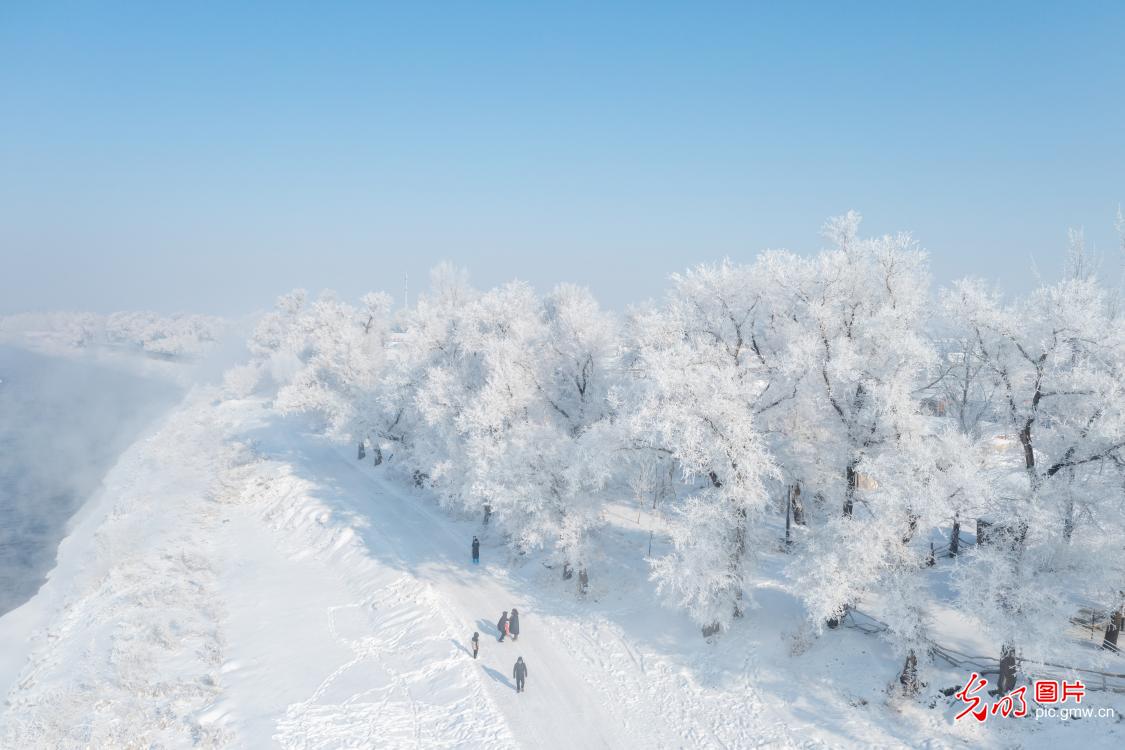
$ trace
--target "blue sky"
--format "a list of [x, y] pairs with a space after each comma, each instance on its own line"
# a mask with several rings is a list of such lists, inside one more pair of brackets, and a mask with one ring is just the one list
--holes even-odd
[[910, 229], [931, 253], [937, 282], [973, 273], [1018, 292], [1032, 284], [1032, 259], [1046, 276], [1057, 271], [1069, 226], [1082, 226], [1116, 269], [1114, 211], [1125, 198], [1125, 2], [1013, 3], [751, 3], [348, 3], [136, 4], [9, 2], [0, 5], [0, 312], [49, 308], [193, 310], [231, 314], [262, 308], [288, 287], [333, 288], [350, 297], [374, 288], [400, 292], [405, 272], [419, 288], [429, 267], [444, 258], [466, 266], [479, 286], [520, 277], [545, 290], [559, 280], [586, 284], [615, 308], [662, 293], [668, 274], [709, 259], [749, 259], [768, 246], [815, 251], [824, 218], [855, 208], [871, 233]]

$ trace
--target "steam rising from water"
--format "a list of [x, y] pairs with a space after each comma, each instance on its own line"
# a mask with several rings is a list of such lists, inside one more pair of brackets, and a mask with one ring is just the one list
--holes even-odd
[[22, 604], [38, 591], [55, 562], [57, 548], [75, 511], [96, 491], [101, 480], [121, 452], [138, 437], [147, 424], [178, 400], [180, 392], [169, 383], [141, 378], [80, 361], [43, 356], [0, 345], [0, 615]]

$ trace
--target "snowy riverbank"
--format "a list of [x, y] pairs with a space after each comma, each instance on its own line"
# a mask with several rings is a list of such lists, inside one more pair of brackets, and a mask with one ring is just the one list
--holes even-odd
[[[795, 598], [766, 571], [755, 596], [759, 606], [716, 644], [705, 643], [687, 618], [656, 605], [644, 573], [641, 533], [620, 518], [606, 527], [607, 571], [583, 601], [534, 555], [512, 559], [478, 522], [452, 519], [393, 477], [273, 412], [264, 399], [224, 399], [216, 389], [197, 388], [153, 433], [129, 448], [106, 478], [104, 490], [60, 549], [58, 570], [31, 606], [0, 619], [0, 637], [12, 644], [28, 629], [34, 633], [0, 717], [0, 745], [7, 747], [546, 747], [955, 746], [1082, 742], [1109, 747], [1120, 743], [1120, 725], [1111, 720], [954, 723], [952, 704], [930, 709], [888, 697], [884, 676], [895, 671], [882, 642], [855, 631], [834, 632], [791, 654], [803, 614]], [[496, 644], [492, 630], [501, 609], [520, 608], [523, 633], [518, 643]], [[510, 674], [517, 653], [529, 664], [528, 693], [516, 696]], [[468, 540], [478, 532], [484, 543], [481, 567], [468, 565]], [[473, 629], [482, 633], [482, 658], [475, 662], [466, 650]]]
[[107, 367], [89, 359], [40, 355], [21, 348], [0, 345], [0, 560], [0, 616], [33, 596], [54, 564], [56, 547], [65, 535], [72, 515], [98, 490], [99, 484], [124, 449], [136, 440], [146, 427], [178, 401], [183, 391], [166, 381]]

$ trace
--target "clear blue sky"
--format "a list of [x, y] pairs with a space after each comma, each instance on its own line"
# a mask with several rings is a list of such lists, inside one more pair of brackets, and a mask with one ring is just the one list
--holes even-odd
[[939, 283], [972, 272], [1019, 291], [1031, 284], [1030, 259], [1053, 274], [1070, 226], [1081, 226], [1107, 255], [1114, 251], [1113, 213], [1125, 197], [1125, 2], [846, 3], [367, 3], [59, 3], [6, 1], [0, 13], [0, 312], [47, 308], [251, 311], [290, 287], [333, 288], [349, 296], [371, 289], [401, 290], [404, 272], [420, 287], [430, 266], [444, 258], [467, 266], [480, 286], [520, 277], [544, 289], [561, 280], [587, 284], [611, 307], [660, 294], [669, 273], [705, 260], [748, 259], [766, 246], [814, 251], [823, 219], [854, 207], [864, 213], [868, 232], [911, 229], [931, 254]]

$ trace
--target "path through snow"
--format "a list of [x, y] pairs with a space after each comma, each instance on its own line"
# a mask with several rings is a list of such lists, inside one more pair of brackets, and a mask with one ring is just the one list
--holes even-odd
[[[510, 741], [530, 747], [622, 747], [635, 744], [638, 738], [627, 733], [618, 713], [590, 683], [609, 680], [608, 673], [581, 674], [584, 663], [568, 652], [559, 621], [540, 619], [531, 601], [499, 562], [471, 566], [468, 551], [471, 534], [420, 499], [399, 490], [323, 441], [272, 429], [261, 433], [255, 450], [285, 462], [297, 476], [316, 482], [305, 488], [322, 515], [317, 524], [341, 536], [325, 550], [328, 554], [366, 558], [356, 584], [365, 594], [360, 600], [325, 611], [325, 622], [351, 650], [350, 659], [332, 669], [310, 697], [289, 707], [277, 737], [285, 746], [329, 746], [341, 727], [380, 727], [398, 724], [361, 697], [372, 690], [370, 684], [417, 678], [429, 692], [441, 689], [470, 700], [454, 711], [459, 718], [499, 710]], [[516, 606], [522, 611], [520, 641], [497, 643], [495, 623], [501, 612]], [[511, 671], [517, 654], [529, 664], [528, 691], [516, 695]], [[287, 506], [270, 516], [280, 527], [294, 526], [291, 494]], [[481, 658], [474, 662], [468, 654], [471, 631], [481, 632]], [[402, 657], [381, 681], [369, 673], [397, 657]], [[463, 671], [468, 669], [475, 684], [466, 686]], [[434, 746], [435, 736], [421, 746]], [[662, 721], [650, 730], [662, 730]]]
[[[109, 476], [91, 531], [78, 533], [60, 549], [60, 569], [83, 572], [49, 582], [47, 593], [61, 603], [50, 627], [35, 638], [30, 657], [0, 714], [0, 746], [11, 747], [490, 748], [826, 746], [857, 741], [901, 744], [850, 708], [845, 725], [815, 727], [817, 705], [788, 704], [786, 669], [764, 669], [758, 653], [779, 648], [778, 625], [765, 623], [708, 647], [686, 619], [655, 606], [648, 590], [620, 591], [602, 603], [582, 602], [532, 555], [514, 558], [476, 523], [450, 518], [426, 497], [399, 485], [346, 451], [278, 416], [260, 399], [226, 401], [201, 388], [190, 395], [156, 434], [130, 448]], [[521, 611], [521, 637], [517, 643], [496, 643], [494, 626], [502, 609]], [[517, 696], [511, 674], [517, 654], [529, 664], [528, 691]], [[483, 533], [482, 566], [470, 565], [469, 544], [473, 533]], [[475, 629], [481, 633], [481, 659], [471, 659], [468, 640]], [[621, 570], [614, 585], [637, 579], [638, 570]], [[797, 714], [805, 717], [795, 731], [786, 726]], [[630, 551], [629, 564], [644, 564]]]

